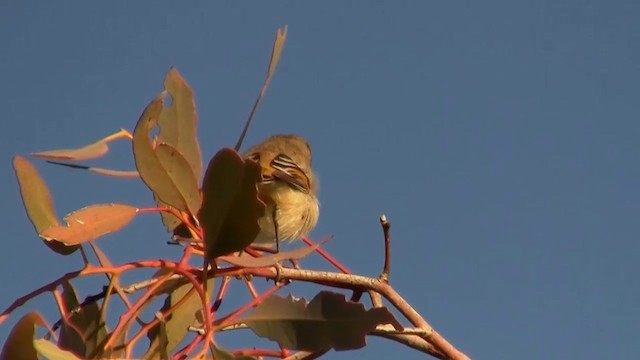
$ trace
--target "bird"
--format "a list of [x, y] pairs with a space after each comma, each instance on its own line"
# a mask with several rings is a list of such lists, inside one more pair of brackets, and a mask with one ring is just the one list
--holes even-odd
[[317, 179], [311, 167], [312, 163], [312, 157], [310, 145], [305, 138], [292, 134], [276, 134], [246, 150], [243, 155], [244, 158], [255, 162], [261, 167], [261, 180], [258, 185], [258, 196], [266, 205], [265, 215], [257, 220], [261, 230], [252, 244], [257, 245], [275, 245], [278, 250], [280, 242], [298, 240], [310, 233], [317, 224], [319, 216], [319, 202], [317, 197], [318, 185]]

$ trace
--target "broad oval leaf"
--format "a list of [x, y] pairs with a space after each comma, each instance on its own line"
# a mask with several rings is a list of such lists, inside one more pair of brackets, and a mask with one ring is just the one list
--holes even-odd
[[156, 154], [160, 162], [171, 180], [176, 186], [185, 202], [187, 210], [192, 214], [196, 214], [200, 208], [201, 204], [201, 195], [198, 186], [198, 181], [187, 160], [178, 150], [169, 144], [161, 143], [156, 147]]
[[366, 310], [362, 304], [350, 302], [341, 294], [324, 291], [318, 294], [308, 303], [303, 299], [294, 299], [291, 295], [286, 298], [274, 295], [266, 299], [250, 314], [242, 319], [238, 319], [236, 323], [244, 323], [252, 329], [258, 336], [265, 337], [278, 342], [281, 347], [298, 350], [315, 351], [332, 348], [336, 350], [346, 350], [359, 349], [366, 345], [366, 335], [381, 324], [391, 324], [398, 330], [402, 329], [401, 325], [386, 308], [374, 308]]
[[261, 178], [261, 172], [258, 164], [252, 161], [244, 161], [237, 152], [228, 148], [223, 148], [210, 161], [203, 180], [203, 202], [198, 217], [200, 224], [204, 231], [204, 238], [205, 256], [207, 260], [241, 250], [253, 242], [260, 230], [257, 220], [265, 214], [265, 205], [258, 197], [257, 185]]
[[10, 360], [15, 359], [34, 360], [38, 359], [36, 351], [33, 345], [36, 325], [45, 326], [47, 325], [39, 313], [35, 312], [30, 312], [22, 317], [14, 326], [4, 344], [0, 357], [1, 360]]
[[[37, 170], [29, 161], [24, 158], [16, 155], [13, 159], [13, 166], [20, 188], [23, 203], [28, 216], [38, 234], [51, 227], [54, 227], [59, 225], [55, 212], [51, 195], [47, 186]], [[44, 240], [45, 244], [56, 253], [64, 255], [69, 255], [78, 249], [78, 246], [68, 246], [55, 240]]]
[[81, 244], [95, 239], [106, 234], [119, 230], [130, 222], [138, 214], [138, 209], [129, 205], [117, 204], [100, 204], [86, 207], [69, 214], [64, 219], [68, 226], [59, 225], [48, 229], [41, 233], [41, 237], [47, 240], [55, 239], [69, 245]]

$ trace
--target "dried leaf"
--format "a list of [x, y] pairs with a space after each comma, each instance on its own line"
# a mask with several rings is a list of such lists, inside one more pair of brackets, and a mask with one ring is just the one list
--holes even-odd
[[16, 324], [7, 338], [0, 355], [0, 360], [11, 360], [15, 359], [28, 360], [37, 360], [38, 358], [33, 343], [36, 325], [46, 326], [46, 323], [39, 313], [35, 312], [30, 312], [22, 317]]
[[69, 245], [75, 245], [90, 241], [109, 233], [119, 230], [130, 222], [138, 214], [138, 209], [131, 206], [120, 204], [100, 204], [86, 207], [71, 213], [64, 217], [67, 226], [60, 225], [48, 229], [41, 233], [41, 237], [47, 240], [51, 240], [55, 239]]
[[332, 348], [336, 350], [349, 350], [361, 348], [366, 344], [365, 336], [379, 325], [384, 324], [391, 324], [397, 329], [403, 329], [387, 308], [374, 308], [366, 310], [362, 304], [350, 302], [341, 294], [324, 291], [317, 295], [308, 303], [303, 299], [295, 299], [291, 296], [285, 298], [275, 295], [266, 299], [250, 314], [242, 319], [238, 319], [236, 323], [244, 323], [252, 329], [258, 336], [265, 337], [278, 342], [280, 346], [289, 349], [312, 351], [317, 351]]
[[[38, 234], [51, 227], [58, 226], [59, 224], [53, 205], [52, 197], [46, 184], [34, 166], [29, 161], [24, 158], [16, 155], [13, 159], [13, 166], [20, 188], [23, 203], [28, 216]], [[47, 246], [58, 254], [69, 255], [78, 249], [78, 246], [68, 246], [60, 242], [53, 240], [49, 241], [43, 240]]]
[[264, 203], [258, 199], [257, 184], [261, 179], [261, 172], [259, 167], [254, 161], [244, 161], [236, 151], [224, 147], [211, 159], [203, 180], [203, 204], [197, 217], [204, 232], [205, 259], [209, 260], [221, 255], [226, 255], [243, 249], [254, 241], [260, 230], [258, 219], [264, 215], [265, 209]]

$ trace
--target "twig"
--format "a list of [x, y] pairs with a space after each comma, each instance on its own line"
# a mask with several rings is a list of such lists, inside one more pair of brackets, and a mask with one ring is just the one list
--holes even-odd
[[383, 230], [384, 236], [384, 255], [385, 253], [384, 261], [383, 270], [379, 278], [384, 282], [388, 282], [389, 278], [390, 270], [390, 263], [391, 253], [390, 244], [390, 224], [387, 220], [385, 215], [383, 213], [379, 219], [381, 225]]

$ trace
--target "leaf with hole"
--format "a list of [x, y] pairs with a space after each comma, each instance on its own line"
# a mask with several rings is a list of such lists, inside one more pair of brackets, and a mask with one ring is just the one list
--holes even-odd
[[203, 204], [197, 217], [204, 232], [205, 259], [209, 260], [222, 255], [226, 255], [243, 249], [254, 241], [260, 230], [257, 220], [265, 214], [265, 205], [258, 197], [257, 185], [261, 178], [261, 173], [258, 163], [243, 160], [238, 153], [231, 149], [223, 148], [210, 161], [203, 180]]
[[60, 225], [49, 228], [41, 233], [41, 237], [47, 240], [57, 240], [69, 245], [75, 245], [90, 241], [109, 233], [119, 230], [129, 223], [138, 214], [138, 209], [131, 206], [120, 204], [100, 204], [86, 207], [71, 213], [65, 217], [66, 226]]
[[[47, 186], [37, 170], [29, 161], [24, 158], [16, 155], [13, 159], [13, 166], [20, 188], [23, 204], [29, 218], [38, 234], [51, 227], [54, 227], [59, 225], [55, 212], [51, 195]], [[56, 240], [47, 240], [43, 239], [44, 243], [51, 249], [59, 254], [68, 255], [77, 250], [79, 246], [68, 246]]]
[[317, 351], [332, 348], [336, 350], [349, 350], [362, 348], [366, 343], [365, 336], [381, 324], [391, 324], [397, 329], [403, 329], [387, 308], [379, 308], [365, 309], [363, 304], [348, 302], [342, 294], [323, 291], [318, 294], [308, 303], [303, 299], [294, 299], [291, 295], [286, 298], [274, 295], [266, 299], [249, 315], [236, 321], [236, 323], [243, 323], [250, 327], [258, 336], [265, 337], [278, 342], [280, 346], [289, 349], [312, 351]]

